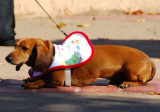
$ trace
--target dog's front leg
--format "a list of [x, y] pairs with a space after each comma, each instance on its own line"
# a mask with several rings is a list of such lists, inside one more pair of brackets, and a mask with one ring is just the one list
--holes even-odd
[[60, 81], [56, 80], [51, 81], [53, 82], [47, 82], [45, 85], [45, 87], [51, 88], [55, 88], [59, 86], [63, 86], [64, 84], [63, 85]]
[[41, 79], [31, 82], [27, 82], [24, 84], [24, 88], [29, 89], [36, 89], [41, 88], [45, 86], [45, 82], [42, 80]]
[[49, 73], [44, 77], [43, 76], [43, 80], [45, 81], [45, 86], [48, 87], [52, 87], [63, 86], [64, 85], [65, 75], [65, 70], [61, 69], [62, 70], [55, 70]]

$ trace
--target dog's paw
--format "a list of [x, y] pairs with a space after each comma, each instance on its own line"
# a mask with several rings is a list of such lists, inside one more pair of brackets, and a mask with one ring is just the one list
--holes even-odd
[[129, 82], [124, 82], [120, 85], [118, 86], [122, 89], [128, 88], [126, 87], [131, 87], [133, 85]]
[[38, 89], [44, 87], [44, 82], [41, 80], [37, 80], [39, 81], [29, 82], [26, 83], [22, 86], [26, 89]]
[[38, 85], [33, 84], [29, 82], [27, 83], [26, 83], [22, 86], [26, 89], [39, 89], [41, 87]]
[[127, 87], [136, 86], [143, 86], [147, 84], [146, 82], [138, 82], [126, 81], [127, 82], [123, 82], [119, 87], [123, 89]]

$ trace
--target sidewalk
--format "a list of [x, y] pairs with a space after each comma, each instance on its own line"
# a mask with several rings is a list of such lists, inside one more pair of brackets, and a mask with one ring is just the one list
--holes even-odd
[[[94, 45], [101, 44], [107, 44], [124, 45], [133, 47], [139, 49], [143, 51], [153, 59], [156, 65], [157, 69], [156, 75], [154, 79], [145, 86], [129, 87], [125, 89], [121, 89], [117, 87], [113, 86], [96, 86], [74, 87], [62, 87], [54, 88], [32, 89], [24, 89], [19, 85], [23, 84], [22, 78], [23, 79], [28, 77], [28, 73], [29, 67], [23, 65], [20, 71], [16, 71], [14, 66], [9, 64], [4, 60], [6, 55], [13, 50], [14, 47], [4, 47], [0, 46], [0, 65], [1, 69], [0, 80], [0, 100], [6, 97], [7, 102], [10, 97], [7, 95], [11, 95], [14, 99], [14, 93], [24, 97], [29, 94], [41, 98], [40, 96], [43, 94], [45, 98], [48, 98], [48, 92], [50, 96], [54, 95], [58, 95], [63, 94], [66, 98], [68, 94], [75, 99], [70, 100], [70, 102], [76, 102], [77, 105], [80, 99], [82, 104], [83, 97], [87, 98], [92, 96], [98, 98], [93, 105], [99, 105], [94, 109], [98, 111], [98, 107], [101, 108], [101, 104], [98, 104], [98, 99], [104, 98], [112, 96], [111, 100], [118, 102], [114, 100], [115, 96], [121, 100], [126, 99], [126, 102], [130, 102], [128, 100], [134, 101], [128, 105], [133, 105], [135, 100], [140, 99], [145, 102], [147, 102], [146, 99], [149, 99], [149, 101], [152, 101], [152, 107], [158, 109], [158, 105], [160, 104], [159, 100], [155, 100], [160, 98], [159, 95], [150, 95], [151, 93], [156, 92], [160, 92], [160, 59], [160, 54], [159, 50], [160, 46], [160, 16], [130, 16], [122, 15], [118, 16], [103, 16], [91, 17], [93, 16], [65, 17], [59, 18], [55, 20], [58, 24], [61, 23], [65, 23], [67, 26], [61, 28], [68, 34], [73, 31], [82, 31], [86, 33], [89, 37]], [[36, 18], [34, 19], [16, 19], [16, 39], [18, 40], [24, 37], [36, 37], [41, 38], [47, 40], [51, 40], [55, 43], [60, 43], [66, 37], [57, 29], [52, 21], [47, 18]], [[77, 27], [77, 25], [81, 25], [83, 24], [88, 24], [88, 27]], [[55, 98], [55, 103], [61, 101], [61, 99], [56, 99], [56, 97], [53, 97], [53, 101]], [[72, 105], [69, 105], [69, 110], [75, 110]], [[111, 102], [113, 108], [117, 103]], [[31, 104], [35, 105], [42, 104], [32, 102]], [[120, 106], [124, 106], [123, 102], [119, 102]], [[139, 110], [146, 110], [145, 106]], [[32, 98], [29, 98], [30, 100], [25, 99], [28, 101], [32, 101]], [[118, 110], [113, 110], [117, 112], [124, 109]], [[81, 97], [77, 97], [75, 98], [75, 94]], [[17, 105], [22, 105], [19, 101]], [[67, 101], [63, 104], [67, 106]], [[108, 99], [104, 101], [108, 102]], [[82, 107], [86, 107], [84, 104]], [[64, 98], [63, 96], [59, 98]], [[5, 108], [2, 102], [3, 107]], [[93, 98], [89, 98], [90, 100]], [[43, 106], [47, 104], [43, 104]], [[23, 105], [25, 108], [27, 107]], [[33, 112], [35, 111], [31, 109]], [[109, 109], [109, 107], [106, 108]]]
[[159, 104], [160, 106], [160, 99], [159, 95], [149, 95], [148, 92], [154, 92], [152, 91], [160, 92], [160, 81], [155, 79], [148, 83], [148, 85], [146, 86], [131, 87], [124, 89], [124, 90], [117, 87], [111, 86], [86, 86], [81, 88], [79, 87], [61, 87], [49, 89], [50, 88], [36, 89], [24, 89], [20, 86], [23, 82], [20, 80], [11, 80], [7, 79], [9, 80], [1, 80], [0, 83], [0, 111], [5, 112], [40, 112], [107, 112], [136, 112], [158, 112], [160, 109]]
[[138, 93], [151, 94], [149, 95], [156, 93], [160, 93], [160, 83], [159, 79], [154, 79], [151, 81], [145, 86], [136, 86], [130, 87], [123, 89], [120, 88], [116, 86], [110, 86], [102, 85], [98, 85], [98, 83], [97, 83], [94, 85], [82, 87], [77, 87], [73, 86], [69, 87], [64, 87], [50, 88], [32, 89], [24, 89], [24, 88], [20, 86], [25, 83], [21, 80], [9, 79], [2, 80], [4, 79], [0, 79], [0, 92], [14, 92], [12, 93], [23, 92], [40, 93], [56, 93], [54, 92], [63, 93], [95, 93]]

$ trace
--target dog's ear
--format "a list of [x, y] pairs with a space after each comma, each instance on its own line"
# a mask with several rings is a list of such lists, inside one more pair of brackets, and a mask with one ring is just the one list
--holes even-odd
[[50, 41], [46, 41], [42, 44], [43, 43], [37, 43], [36, 46], [37, 56], [35, 62], [35, 69], [41, 72], [43, 72], [47, 70], [52, 62], [52, 53], [53, 45], [51, 48], [51, 42]]
[[53, 51], [53, 45], [51, 41], [47, 40], [45, 41], [44, 42], [44, 43], [52, 54]]

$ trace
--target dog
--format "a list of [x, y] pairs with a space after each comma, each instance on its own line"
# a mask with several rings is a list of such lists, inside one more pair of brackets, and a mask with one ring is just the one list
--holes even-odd
[[[89, 85], [94, 82], [99, 78], [105, 78], [110, 80], [110, 84], [116, 85], [120, 85], [120, 87], [136, 86], [141, 85], [145, 85], [148, 81], [152, 80], [155, 74], [156, 70], [155, 65], [151, 59], [143, 52], [137, 49], [125, 46], [115, 45], [95, 45], [94, 48], [94, 53], [95, 51], [93, 58], [87, 63], [78, 67], [72, 68], [71, 69], [71, 85], [80, 87]], [[16, 70], [18, 71], [23, 64], [25, 64], [33, 68], [37, 71], [44, 72], [46, 71], [51, 64], [54, 59], [54, 48], [52, 42], [48, 40], [44, 40], [37, 38], [24, 38], [26, 39], [19, 40], [15, 45], [15, 50], [8, 54], [5, 59], [10, 63], [14, 65], [16, 65]], [[57, 69], [59, 70], [55, 70], [51, 71], [44, 76], [33, 80], [28, 79], [26, 80], [25, 81], [24, 87], [27, 88], [33, 89], [37, 88], [50, 87], [64, 86], [66, 74], [65, 69]]]

